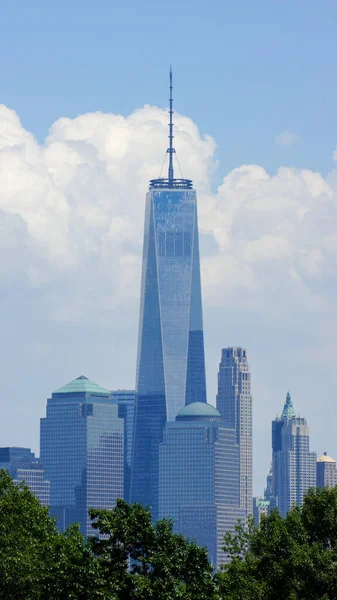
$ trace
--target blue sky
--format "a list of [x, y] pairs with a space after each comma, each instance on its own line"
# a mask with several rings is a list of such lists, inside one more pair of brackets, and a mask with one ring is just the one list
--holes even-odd
[[173, 66], [177, 150], [184, 176], [193, 178], [198, 192], [209, 401], [214, 403], [221, 346], [246, 345], [251, 366], [254, 398], [255, 492], [262, 491], [270, 459], [270, 421], [281, 409], [288, 387], [293, 394], [295, 410], [308, 417], [313, 449], [337, 457], [335, 383], [337, 275], [337, 178], [334, 154], [337, 143], [337, 85], [335, 76], [337, 49], [337, 4], [335, 0], [258, 0], [154, 2], [62, 1], [2, 2], [0, 27], [0, 137], [0, 313], [3, 317], [0, 356], [2, 384], [0, 398], [4, 406], [0, 428], [1, 445], [27, 445], [38, 451], [39, 418], [44, 414], [46, 397], [54, 390], [82, 373], [108, 388], [133, 387], [135, 374], [144, 198], [149, 178], [158, 176], [167, 142], [168, 69]]
[[[223, 172], [243, 163], [259, 163], [273, 173], [281, 163], [325, 171], [332, 167], [331, 155], [335, 143], [337, 92], [335, 75], [337, 3], [333, 0], [259, 0], [166, 2], [132, 1], [127, 2], [60, 0], [54, 3], [35, 0], [31, 2], [6, 2], [2, 8], [0, 31], [1, 100], [20, 114], [24, 126], [42, 141], [53, 121], [61, 115], [72, 117], [85, 112], [99, 110], [127, 115], [135, 108], [147, 104], [165, 106], [167, 102], [166, 75], [169, 63], [174, 67], [176, 108], [196, 121], [202, 131], [214, 136], [218, 145], [217, 155]], [[301, 138], [301, 142], [286, 150], [275, 143], [275, 136], [288, 129]]]

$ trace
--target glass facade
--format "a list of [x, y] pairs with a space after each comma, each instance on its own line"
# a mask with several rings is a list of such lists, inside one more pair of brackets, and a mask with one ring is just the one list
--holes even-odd
[[[169, 188], [165, 187], [165, 180], [156, 180], [147, 195], [145, 218], [137, 373], [136, 387], [137, 395], [133, 462], [132, 469], [131, 500], [150, 506], [154, 520], [158, 515], [159, 457], [159, 445], [162, 441], [166, 421], [172, 421], [184, 405], [195, 401], [206, 402], [206, 391], [198, 235], [196, 192], [192, 189], [179, 189], [179, 180], [168, 181]], [[189, 180], [182, 180], [181, 186]], [[177, 182], [177, 190], [173, 187]]]
[[240, 449], [240, 506], [246, 510], [246, 515], [252, 515], [253, 511], [252, 500], [252, 407], [251, 380], [246, 349], [239, 347], [229, 347], [222, 350], [221, 362], [219, 366], [218, 381], [217, 407], [223, 418], [226, 427], [235, 428], [236, 441]]
[[211, 563], [215, 568], [227, 560], [221, 548], [225, 531], [233, 531], [238, 519], [246, 516], [245, 510], [240, 508], [240, 492], [239, 488], [240, 466], [239, 446], [235, 443], [235, 431], [225, 427], [220, 414], [213, 406], [206, 405], [207, 411], [203, 410], [199, 402], [186, 406], [178, 415], [175, 422], [168, 422], [165, 428], [164, 439], [160, 446], [159, 495], [159, 517], [173, 518], [175, 530], [194, 540], [201, 546], [207, 547]]
[[17, 484], [18, 483], [25, 482], [32, 492], [39, 500], [42, 506], [50, 506], [50, 482], [44, 478], [44, 470], [39, 460], [29, 448], [13, 447], [0, 448], [0, 469], [5, 468]]
[[272, 486], [271, 508], [277, 507], [284, 517], [293, 505], [302, 505], [305, 494], [310, 487], [316, 487], [316, 454], [309, 451], [309, 429], [304, 418], [296, 417], [291, 400], [290, 394], [288, 392], [281, 418], [272, 422], [272, 448], [273, 452], [272, 469], [273, 473]]
[[123, 497], [124, 463], [123, 459], [124, 449], [124, 421], [119, 417], [117, 403], [112, 398], [109, 392], [82, 376], [55, 392], [47, 402], [47, 413], [46, 418], [41, 419], [41, 459], [44, 465], [46, 475], [51, 483], [51, 513], [56, 516], [59, 529], [62, 530], [73, 522], [79, 523], [81, 531], [84, 535], [97, 535], [96, 531], [92, 529], [88, 512], [89, 508], [113, 508], [117, 498]]
[[128, 503], [130, 500], [131, 467], [132, 459], [132, 454], [134, 431], [135, 404], [136, 400], [136, 395], [135, 390], [117, 390], [112, 392], [112, 398], [118, 403], [118, 416], [124, 420], [124, 498]]

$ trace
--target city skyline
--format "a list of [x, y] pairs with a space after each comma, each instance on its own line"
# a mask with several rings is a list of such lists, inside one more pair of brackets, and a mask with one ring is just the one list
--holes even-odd
[[[138, 321], [144, 194], [150, 178], [160, 176], [167, 125], [166, 73], [172, 62], [176, 83], [176, 139], [183, 176], [190, 177], [197, 189], [208, 402], [215, 403], [220, 348], [237, 345], [247, 348], [254, 381], [254, 464], [254, 493], [261, 493], [269, 466], [270, 424], [288, 387], [297, 399], [296, 407], [311, 425], [312, 448], [337, 457], [335, 438], [336, 405], [333, 395], [337, 329], [335, 310], [337, 298], [337, 212], [336, 127], [337, 85], [331, 75], [337, 42], [334, 29], [337, 3], [294, 0], [225, 3], [215, 0], [213, 7], [189, 0], [181, 7], [181, 20], [166, 12], [163, 4], [135, 3], [133, 10], [101, 0], [100, 11], [86, 0], [49, 6], [39, 0], [33, 6], [23, 5], [18, 12], [9, 2], [3, 7], [1, 45], [2, 86], [0, 116], [0, 221], [1, 243], [0, 298], [3, 343], [1, 347], [3, 420], [0, 424], [0, 438], [4, 446], [23, 444], [38, 453], [40, 419], [48, 391], [84, 372], [107, 389], [134, 389]], [[174, 34], [175, 44], [163, 44], [163, 39]]]

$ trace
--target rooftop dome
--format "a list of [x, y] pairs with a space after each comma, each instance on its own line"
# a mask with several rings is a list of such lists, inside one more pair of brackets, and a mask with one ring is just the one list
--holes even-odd
[[316, 461], [319, 462], [324, 462], [335, 463], [336, 461], [327, 455], [327, 452], [323, 452], [325, 453]]
[[177, 414], [176, 420], [180, 420], [213, 419], [221, 419], [221, 415], [217, 409], [213, 406], [207, 403], [201, 402], [195, 402], [184, 406], [182, 410]]

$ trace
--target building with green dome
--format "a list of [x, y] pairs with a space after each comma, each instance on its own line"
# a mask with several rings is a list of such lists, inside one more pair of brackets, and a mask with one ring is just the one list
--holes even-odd
[[113, 508], [117, 498], [123, 497], [123, 467], [124, 424], [123, 419], [118, 417], [118, 406], [111, 393], [82, 375], [54, 392], [47, 402], [47, 416], [41, 419], [40, 454], [46, 477], [51, 482], [50, 497], [51, 514], [57, 517], [57, 525], [61, 531], [74, 522], [79, 523], [81, 532], [85, 535], [97, 535], [97, 531], [92, 528], [88, 512], [89, 508]]
[[245, 519], [246, 511], [240, 507], [240, 462], [239, 447], [236, 443], [234, 429], [225, 427], [220, 413], [215, 407], [203, 402], [195, 402], [187, 405], [180, 410], [174, 421], [166, 423], [163, 441], [160, 446], [159, 457], [159, 516], [174, 519], [174, 530], [197, 542], [201, 546], [207, 547], [211, 564], [218, 568], [226, 559], [222, 547], [224, 534], [228, 531], [233, 531], [238, 519]]

